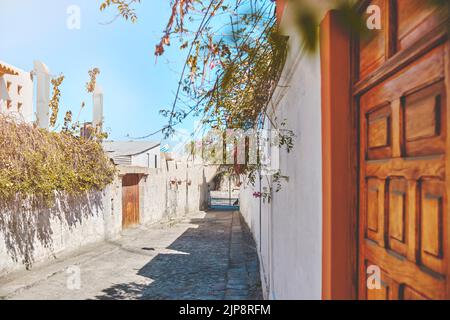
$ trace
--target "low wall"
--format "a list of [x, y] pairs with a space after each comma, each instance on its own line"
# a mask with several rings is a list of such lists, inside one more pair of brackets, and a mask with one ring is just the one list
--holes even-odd
[[[115, 239], [121, 235], [122, 229], [122, 178], [125, 173], [138, 173], [142, 177], [139, 184], [140, 192], [140, 206], [141, 224], [150, 224], [165, 220], [175, 219], [200, 209], [206, 209], [208, 189], [208, 183], [214, 178], [216, 167], [205, 167], [188, 163], [176, 163], [171, 161], [167, 166], [164, 162], [161, 169], [154, 169], [126, 167], [119, 168], [120, 173], [111, 185], [101, 192], [92, 192], [83, 196], [72, 197], [59, 193], [55, 203], [50, 209], [44, 208], [31, 210], [22, 203], [9, 203], [0, 210], [0, 277], [14, 271], [32, 268], [34, 264], [54, 259], [62, 254], [77, 250], [88, 244]], [[174, 179], [181, 182], [174, 184], [170, 182]]]
[[87, 244], [104, 240], [118, 235], [121, 224], [121, 211], [112, 212], [112, 208], [117, 205], [110, 200], [117, 202], [120, 198], [118, 194], [120, 182], [117, 178], [113, 184], [109, 185], [104, 191], [89, 193], [83, 196], [72, 197], [59, 193], [56, 198], [55, 204], [50, 208], [45, 207], [30, 209], [23, 203], [7, 203], [0, 213], [0, 276], [9, 272], [26, 268], [30, 269], [34, 263], [55, 258], [62, 253], [76, 250]]
[[[164, 160], [161, 169], [145, 169], [142, 173], [143, 176], [140, 181], [140, 201], [141, 223], [146, 224], [152, 223], [166, 219], [174, 219], [199, 210], [206, 210], [208, 203], [208, 187], [217, 172], [217, 167], [213, 166], [194, 165], [192, 162], [184, 162], [176, 163], [172, 160], [166, 164]], [[128, 170], [121, 173], [131, 172], [129, 167]]]

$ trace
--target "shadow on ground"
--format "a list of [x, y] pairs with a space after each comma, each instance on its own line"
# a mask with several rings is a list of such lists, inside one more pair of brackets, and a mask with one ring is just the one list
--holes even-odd
[[[129, 283], [116, 284], [104, 290], [96, 299], [137, 299], [160, 300], [205, 300], [212, 299], [217, 300], [224, 299], [227, 286], [227, 275], [230, 265], [230, 244], [232, 212], [209, 212], [204, 219], [194, 219], [189, 222], [197, 226], [186, 231], [168, 247], [170, 253], [158, 254], [136, 273], [150, 280], [151, 284]], [[251, 236], [246, 235], [242, 244], [245, 248], [245, 258], [250, 267], [242, 280], [249, 285], [249, 289], [247, 299], [261, 299], [259, 280], [258, 262], [255, 247]]]

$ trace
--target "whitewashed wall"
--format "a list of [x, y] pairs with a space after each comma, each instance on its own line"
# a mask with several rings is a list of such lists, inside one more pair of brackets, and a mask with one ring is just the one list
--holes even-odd
[[[66, 253], [72, 252], [89, 244], [107, 240], [113, 240], [121, 236], [122, 228], [122, 175], [129, 173], [139, 173], [143, 176], [139, 183], [140, 193], [140, 206], [141, 224], [146, 225], [178, 218], [190, 213], [204, 209], [207, 204], [208, 184], [213, 178], [216, 172], [217, 167], [205, 167], [186, 162], [176, 164], [172, 161], [160, 169], [154, 169], [131, 167], [119, 167], [120, 174], [111, 185], [101, 192], [94, 192], [82, 197], [75, 199], [63, 195], [59, 195], [55, 204], [51, 209], [33, 210], [27, 210], [22, 203], [14, 203], [0, 209], [0, 277], [11, 272], [33, 267], [37, 263], [52, 260]], [[172, 184], [171, 179], [175, 179], [181, 183]]]
[[[157, 147], [145, 153], [139, 155], [133, 156], [132, 157], [132, 166], [135, 166], [151, 168], [160, 168], [161, 166], [161, 153], [159, 147]], [[155, 156], [156, 158], [156, 167], [155, 164]]]
[[[282, 149], [279, 156], [280, 168], [283, 174], [289, 177], [288, 182], [284, 182], [281, 192], [273, 194], [273, 201], [265, 203], [251, 195], [256, 191], [260, 191], [259, 181], [255, 187], [243, 186], [241, 192], [241, 211], [253, 233], [259, 249], [264, 296], [269, 299], [321, 299], [322, 255], [322, 169], [321, 128], [321, 95], [320, 56], [319, 52], [312, 54], [304, 52], [296, 30], [285, 23], [285, 33], [290, 36], [289, 43], [289, 53], [279, 86], [274, 94], [273, 102], [278, 123], [287, 120], [287, 128], [293, 130], [296, 135], [294, 149], [288, 154]], [[266, 183], [265, 177], [262, 181], [262, 188]]]
[[[200, 165], [194, 165], [190, 162], [185, 162], [175, 163], [175, 161], [169, 161], [166, 166], [165, 161], [160, 169], [151, 169], [145, 170], [146, 174], [140, 181], [140, 202], [141, 222], [145, 224], [152, 223], [165, 219], [175, 219], [181, 216], [200, 210], [205, 210], [207, 206], [208, 194], [208, 184], [215, 176], [217, 169], [215, 166], [204, 167]], [[174, 179], [177, 183], [171, 183]]]
[[113, 210], [121, 207], [121, 182], [117, 179], [102, 192], [91, 192], [85, 196], [74, 198], [59, 194], [53, 207], [49, 209], [36, 209], [30, 210], [25, 207], [23, 203], [10, 203], [2, 207], [0, 214], [0, 276], [13, 271], [32, 267], [36, 263], [57, 258], [60, 254], [77, 250], [88, 244], [115, 238], [119, 235], [121, 228], [121, 210]]

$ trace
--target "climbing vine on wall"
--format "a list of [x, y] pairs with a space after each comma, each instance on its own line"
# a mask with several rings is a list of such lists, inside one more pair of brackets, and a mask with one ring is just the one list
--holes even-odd
[[[273, 129], [277, 129], [280, 135], [279, 141], [288, 142], [280, 145], [290, 151], [294, 144], [294, 134], [286, 126], [282, 127], [280, 122], [285, 119], [277, 119], [269, 108], [269, 103], [276, 88], [283, 68], [287, 51], [287, 39], [278, 33], [275, 16], [275, 1], [264, 0], [172, 0], [168, 2], [171, 9], [161, 40], [156, 44], [155, 53], [156, 57], [163, 56], [168, 46], [178, 45], [179, 50], [186, 52], [186, 60], [183, 67], [173, 103], [161, 111], [162, 115], [168, 118], [168, 124], [160, 130], [167, 138], [175, 132], [174, 127], [183, 122], [189, 115], [200, 116], [203, 127], [224, 132], [231, 130], [253, 130], [258, 133], [269, 121]], [[140, 2], [132, 0], [128, 2], [116, 1], [104, 1], [100, 9], [105, 10], [110, 7], [116, 7], [118, 15], [128, 20], [128, 12], [125, 7], [135, 12], [134, 6]], [[249, 176], [251, 183], [255, 174], [260, 171], [262, 163], [254, 165], [242, 165], [229, 168], [236, 174]]]

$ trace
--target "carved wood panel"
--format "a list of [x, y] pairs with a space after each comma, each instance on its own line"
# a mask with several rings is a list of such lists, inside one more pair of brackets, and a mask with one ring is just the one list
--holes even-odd
[[[359, 91], [355, 98], [359, 111], [360, 188], [359, 195], [360, 202], [359, 219], [360, 238], [359, 245], [359, 296], [363, 299], [439, 299], [450, 298], [449, 280], [449, 229], [448, 224], [449, 162], [448, 119], [449, 67], [449, 43], [444, 37], [438, 45], [431, 45], [427, 51], [417, 55], [406, 64], [398, 65], [395, 72], [381, 76], [379, 81]], [[375, 32], [371, 37], [360, 41], [357, 50], [359, 80], [381, 72], [385, 63], [393, 63], [402, 51], [409, 50], [426, 34], [432, 33], [442, 20], [442, 13], [418, 0], [367, 1], [365, 5], [378, 4], [386, 18], [383, 18], [383, 30]], [[367, 269], [370, 265], [378, 267], [381, 273], [381, 288], [371, 290], [367, 285]]]

